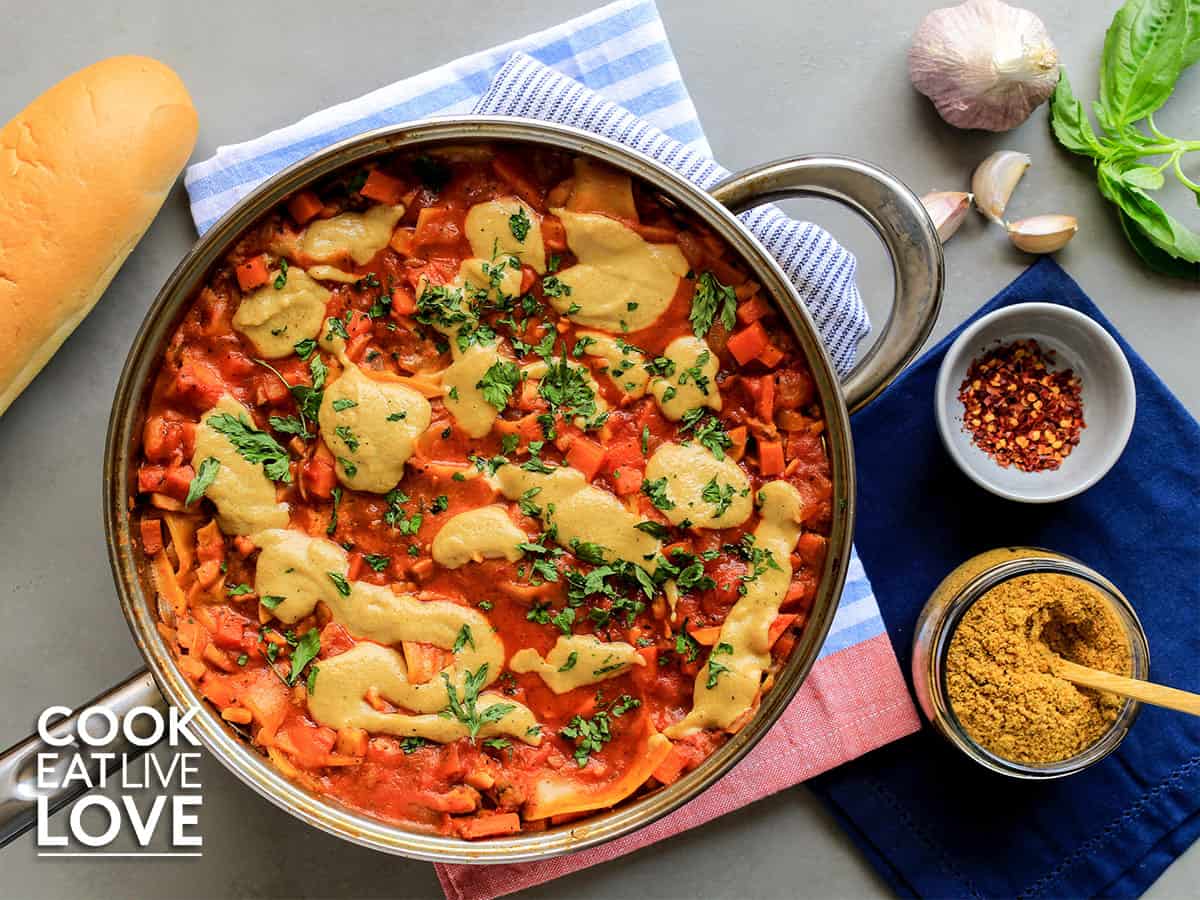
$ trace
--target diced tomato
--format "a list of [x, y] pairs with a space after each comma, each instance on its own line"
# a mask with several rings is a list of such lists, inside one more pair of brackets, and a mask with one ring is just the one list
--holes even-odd
[[496, 174], [510, 185], [517, 196], [539, 211], [544, 208], [543, 193], [535, 181], [527, 172], [522, 162], [512, 154], [501, 151], [492, 158], [492, 167]]
[[414, 295], [405, 289], [398, 287], [392, 291], [392, 302], [390, 314], [393, 318], [398, 319], [402, 316], [410, 316], [416, 313], [416, 304]]
[[825, 536], [812, 532], [806, 532], [800, 536], [796, 548], [796, 552], [807, 566], [814, 569], [818, 569], [823, 566], [827, 551], [828, 540]]
[[268, 281], [269, 275], [267, 257], [263, 253], [241, 264], [236, 269], [236, 275], [239, 287], [244, 292], [249, 292], [263, 285]]
[[244, 627], [247, 622], [245, 618], [225, 608], [219, 608], [216, 612], [216, 629], [213, 633], [213, 643], [224, 649], [241, 649]]
[[326, 447], [324, 454], [320, 453], [320, 449], [325, 447], [322, 443], [315, 454], [303, 465], [302, 474], [309, 491], [317, 497], [328, 500], [332, 495], [332, 489], [336, 486], [337, 481], [333, 458]]
[[305, 190], [297, 193], [287, 202], [288, 210], [294, 221], [299, 225], [304, 225], [320, 213], [323, 208], [323, 204], [317, 195], [311, 191]]
[[324, 765], [336, 739], [336, 732], [331, 728], [314, 725], [303, 719], [294, 719], [287, 724], [286, 734], [295, 750], [296, 761], [303, 768], [312, 769]]
[[468, 840], [501, 835], [514, 834], [521, 830], [520, 817], [516, 813], [508, 812], [474, 816], [469, 818], [456, 820], [457, 829], [461, 837]]
[[690, 756], [683, 748], [682, 744], [673, 744], [669, 753], [653, 772], [653, 776], [664, 785], [668, 785], [677, 780], [682, 773], [689, 760]]
[[590, 482], [599, 471], [605, 457], [605, 449], [590, 439], [578, 436], [571, 444], [566, 454], [566, 459], [569, 464], [583, 473], [586, 479]]
[[414, 229], [410, 227], [404, 227], [395, 229], [389, 242], [389, 245], [394, 251], [403, 256], [409, 256], [413, 255], [414, 234]]
[[335, 622], [330, 622], [320, 632], [321, 654], [323, 658], [328, 658], [345, 652], [355, 645], [354, 640], [343, 626]]
[[768, 344], [768, 338], [765, 330], [761, 323], [757, 321], [746, 328], [730, 336], [727, 343], [727, 348], [740, 365], [745, 365], [757, 358]]
[[776, 383], [774, 375], [769, 374], [758, 379], [759, 389], [756, 400], [756, 407], [759, 417], [764, 421], [769, 423], [773, 418], [775, 405]]
[[147, 419], [143, 431], [143, 449], [147, 459], [154, 462], [168, 462], [174, 453], [179, 450], [182, 440], [182, 430], [180, 423], [168, 421], [161, 417], [155, 416]]
[[816, 398], [815, 385], [811, 377], [807, 373], [791, 369], [787, 369], [777, 374], [778, 388], [777, 406], [784, 409], [794, 409], [811, 404]]
[[144, 517], [140, 522], [139, 527], [144, 552], [148, 555], [156, 554], [163, 549], [162, 521], [157, 518]]
[[396, 205], [400, 203], [405, 193], [405, 185], [401, 180], [388, 174], [377, 167], [371, 171], [359, 192], [364, 197], [389, 205]]

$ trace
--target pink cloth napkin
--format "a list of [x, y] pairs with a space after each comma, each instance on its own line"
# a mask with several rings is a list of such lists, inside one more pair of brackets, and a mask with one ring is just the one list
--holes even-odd
[[508, 865], [479, 866], [438, 864], [435, 869], [449, 900], [485, 900], [518, 891], [600, 863], [607, 862], [702, 824], [731, 811], [796, 784], [917, 730], [921, 726], [886, 633], [820, 658], [788, 709], [767, 736], [732, 771], [692, 802], [643, 829], [607, 844], [542, 862]]

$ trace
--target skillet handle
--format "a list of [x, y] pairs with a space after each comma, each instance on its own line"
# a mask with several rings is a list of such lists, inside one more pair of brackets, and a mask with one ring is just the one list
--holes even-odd
[[[122, 754], [131, 759], [146, 751], [147, 747], [136, 745], [126, 739], [122, 728], [113, 739], [103, 746], [87, 746], [79, 740], [79, 711], [89, 707], [104, 707], [111, 711], [121, 725], [136, 710], [149, 707], [164, 717], [168, 708], [148, 671], [142, 670], [46, 729], [54, 737], [73, 738], [72, 743], [64, 747], [51, 746], [36, 733], [0, 754], [0, 848], [5, 846], [35, 825], [37, 816], [37, 800], [40, 795], [48, 797], [49, 812], [53, 813], [86, 792], [87, 788], [75, 781], [63, 788], [42, 790], [37, 787], [38, 755], [44, 753], [58, 753], [57, 763], [53, 767], [54, 781], [60, 782], [74, 753], [79, 753], [86, 761], [91, 783], [96, 783], [101, 769], [108, 775], [121, 765]], [[140, 715], [129, 725], [138, 737], [146, 738], [152, 729], [148, 716]], [[97, 760], [87, 752], [113, 753], [114, 759]]]
[[893, 175], [869, 163], [848, 157], [807, 155], [786, 158], [740, 171], [711, 189], [712, 196], [735, 213], [788, 197], [815, 196], [834, 200], [856, 211], [872, 226], [884, 244], [893, 264], [895, 295], [889, 317], [878, 340], [843, 381], [843, 391], [850, 413], [860, 409], [877, 396], [917, 354], [933, 327], [941, 305], [944, 280], [944, 266], [941, 244], [934, 226], [919, 199]]

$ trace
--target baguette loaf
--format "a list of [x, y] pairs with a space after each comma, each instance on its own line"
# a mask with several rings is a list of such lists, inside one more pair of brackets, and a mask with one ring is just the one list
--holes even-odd
[[191, 152], [197, 132], [197, 117], [189, 96], [179, 77], [163, 63], [144, 57], [128, 56], [106, 59], [73, 74], [41, 95], [0, 130], [0, 416], [92, 309], [155, 216]]

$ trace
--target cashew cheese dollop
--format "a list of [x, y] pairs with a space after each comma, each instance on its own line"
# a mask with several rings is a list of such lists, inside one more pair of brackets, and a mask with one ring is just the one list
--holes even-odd
[[759, 692], [763, 673], [770, 662], [769, 628], [779, 610], [791, 580], [790, 556], [801, 533], [802, 499], [794, 487], [784, 481], [772, 481], [760, 490], [761, 517], [754, 533], [754, 547], [768, 554], [772, 563], [754, 567], [757, 574], [745, 586], [747, 590], [730, 611], [721, 627], [718, 641], [696, 678], [693, 695], [693, 708], [683, 719], [665, 730], [667, 737], [677, 740], [708, 727], [727, 729], [750, 710]]
[[516, 255], [522, 263], [528, 265], [540, 273], [546, 270], [546, 258], [539, 214], [516, 197], [507, 197], [473, 205], [468, 211], [465, 221], [466, 234], [474, 256], [481, 259], [491, 259], [502, 254]]
[[404, 205], [375, 205], [363, 213], [345, 212], [328, 219], [318, 219], [308, 225], [301, 237], [299, 246], [303, 254], [324, 263], [335, 263], [347, 256], [359, 265], [364, 265], [389, 243], [394, 229], [405, 211]]
[[554, 308], [576, 323], [615, 333], [640, 330], [650, 325], [666, 310], [689, 266], [676, 244], [651, 244], [620, 221], [600, 214], [578, 213], [565, 209], [553, 209], [564, 225], [568, 245], [578, 259], [577, 263], [562, 270], [556, 277], [567, 290], [549, 299]]
[[415, 439], [429, 426], [432, 413], [428, 400], [419, 392], [405, 384], [380, 380], [370, 377], [357, 366], [343, 358], [344, 369], [340, 377], [326, 386], [318, 417], [322, 436], [337, 460], [335, 469], [340, 482], [351, 489], [384, 493], [393, 488], [403, 475], [405, 465], [414, 452]]
[[227, 437], [212, 426], [211, 420], [214, 416], [227, 415], [246, 423], [253, 424], [249, 411], [231, 395], [226, 394], [205, 414], [196, 430], [195, 447], [192, 459], [193, 470], [199, 471], [202, 462], [209, 457], [216, 459], [219, 465], [215, 478], [205, 494], [216, 505], [218, 525], [225, 534], [248, 535], [266, 529], [287, 527], [289, 520], [288, 506], [277, 501], [275, 485], [266, 475], [261, 464], [249, 462], [237, 450]]
[[743, 470], [728, 455], [718, 461], [707, 448], [695, 443], [684, 445], [667, 442], [658, 447], [647, 464], [645, 478], [652, 483], [665, 478], [664, 494], [672, 506], [660, 510], [675, 526], [687, 522], [696, 527], [715, 529], [724, 529], [742, 524], [749, 518], [753, 510], [749, 480]]
[[554, 646], [544, 658], [534, 649], [524, 648], [513, 655], [508, 666], [516, 673], [536, 672], [553, 692], [561, 694], [624, 674], [632, 666], [645, 665], [645, 661], [636, 648], [626, 642], [605, 642], [592, 635], [559, 636]]
[[444, 524], [433, 540], [431, 551], [434, 561], [447, 568], [456, 569], [470, 562], [494, 558], [503, 558], [511, 562], [521, 559], [525, 553], [517, 546], [530, 538], [514, 524], [503, 506], [493, 505], [459, 513]]
[[[325, 321], [326, 304], [331, 293], [310, 277], [303, 269], [294, 266], [289, 268], [285, 276], [273, 272], [266, 284], [243, 298], [233, 317], [233, 326], [248, 338], [260, 356], [267, 359], [281, 358], [293, 354], [295, 343], [316, 337]], [[278, 277], [286, 277], [285, 281], [278, 290], [274, 285]]]

